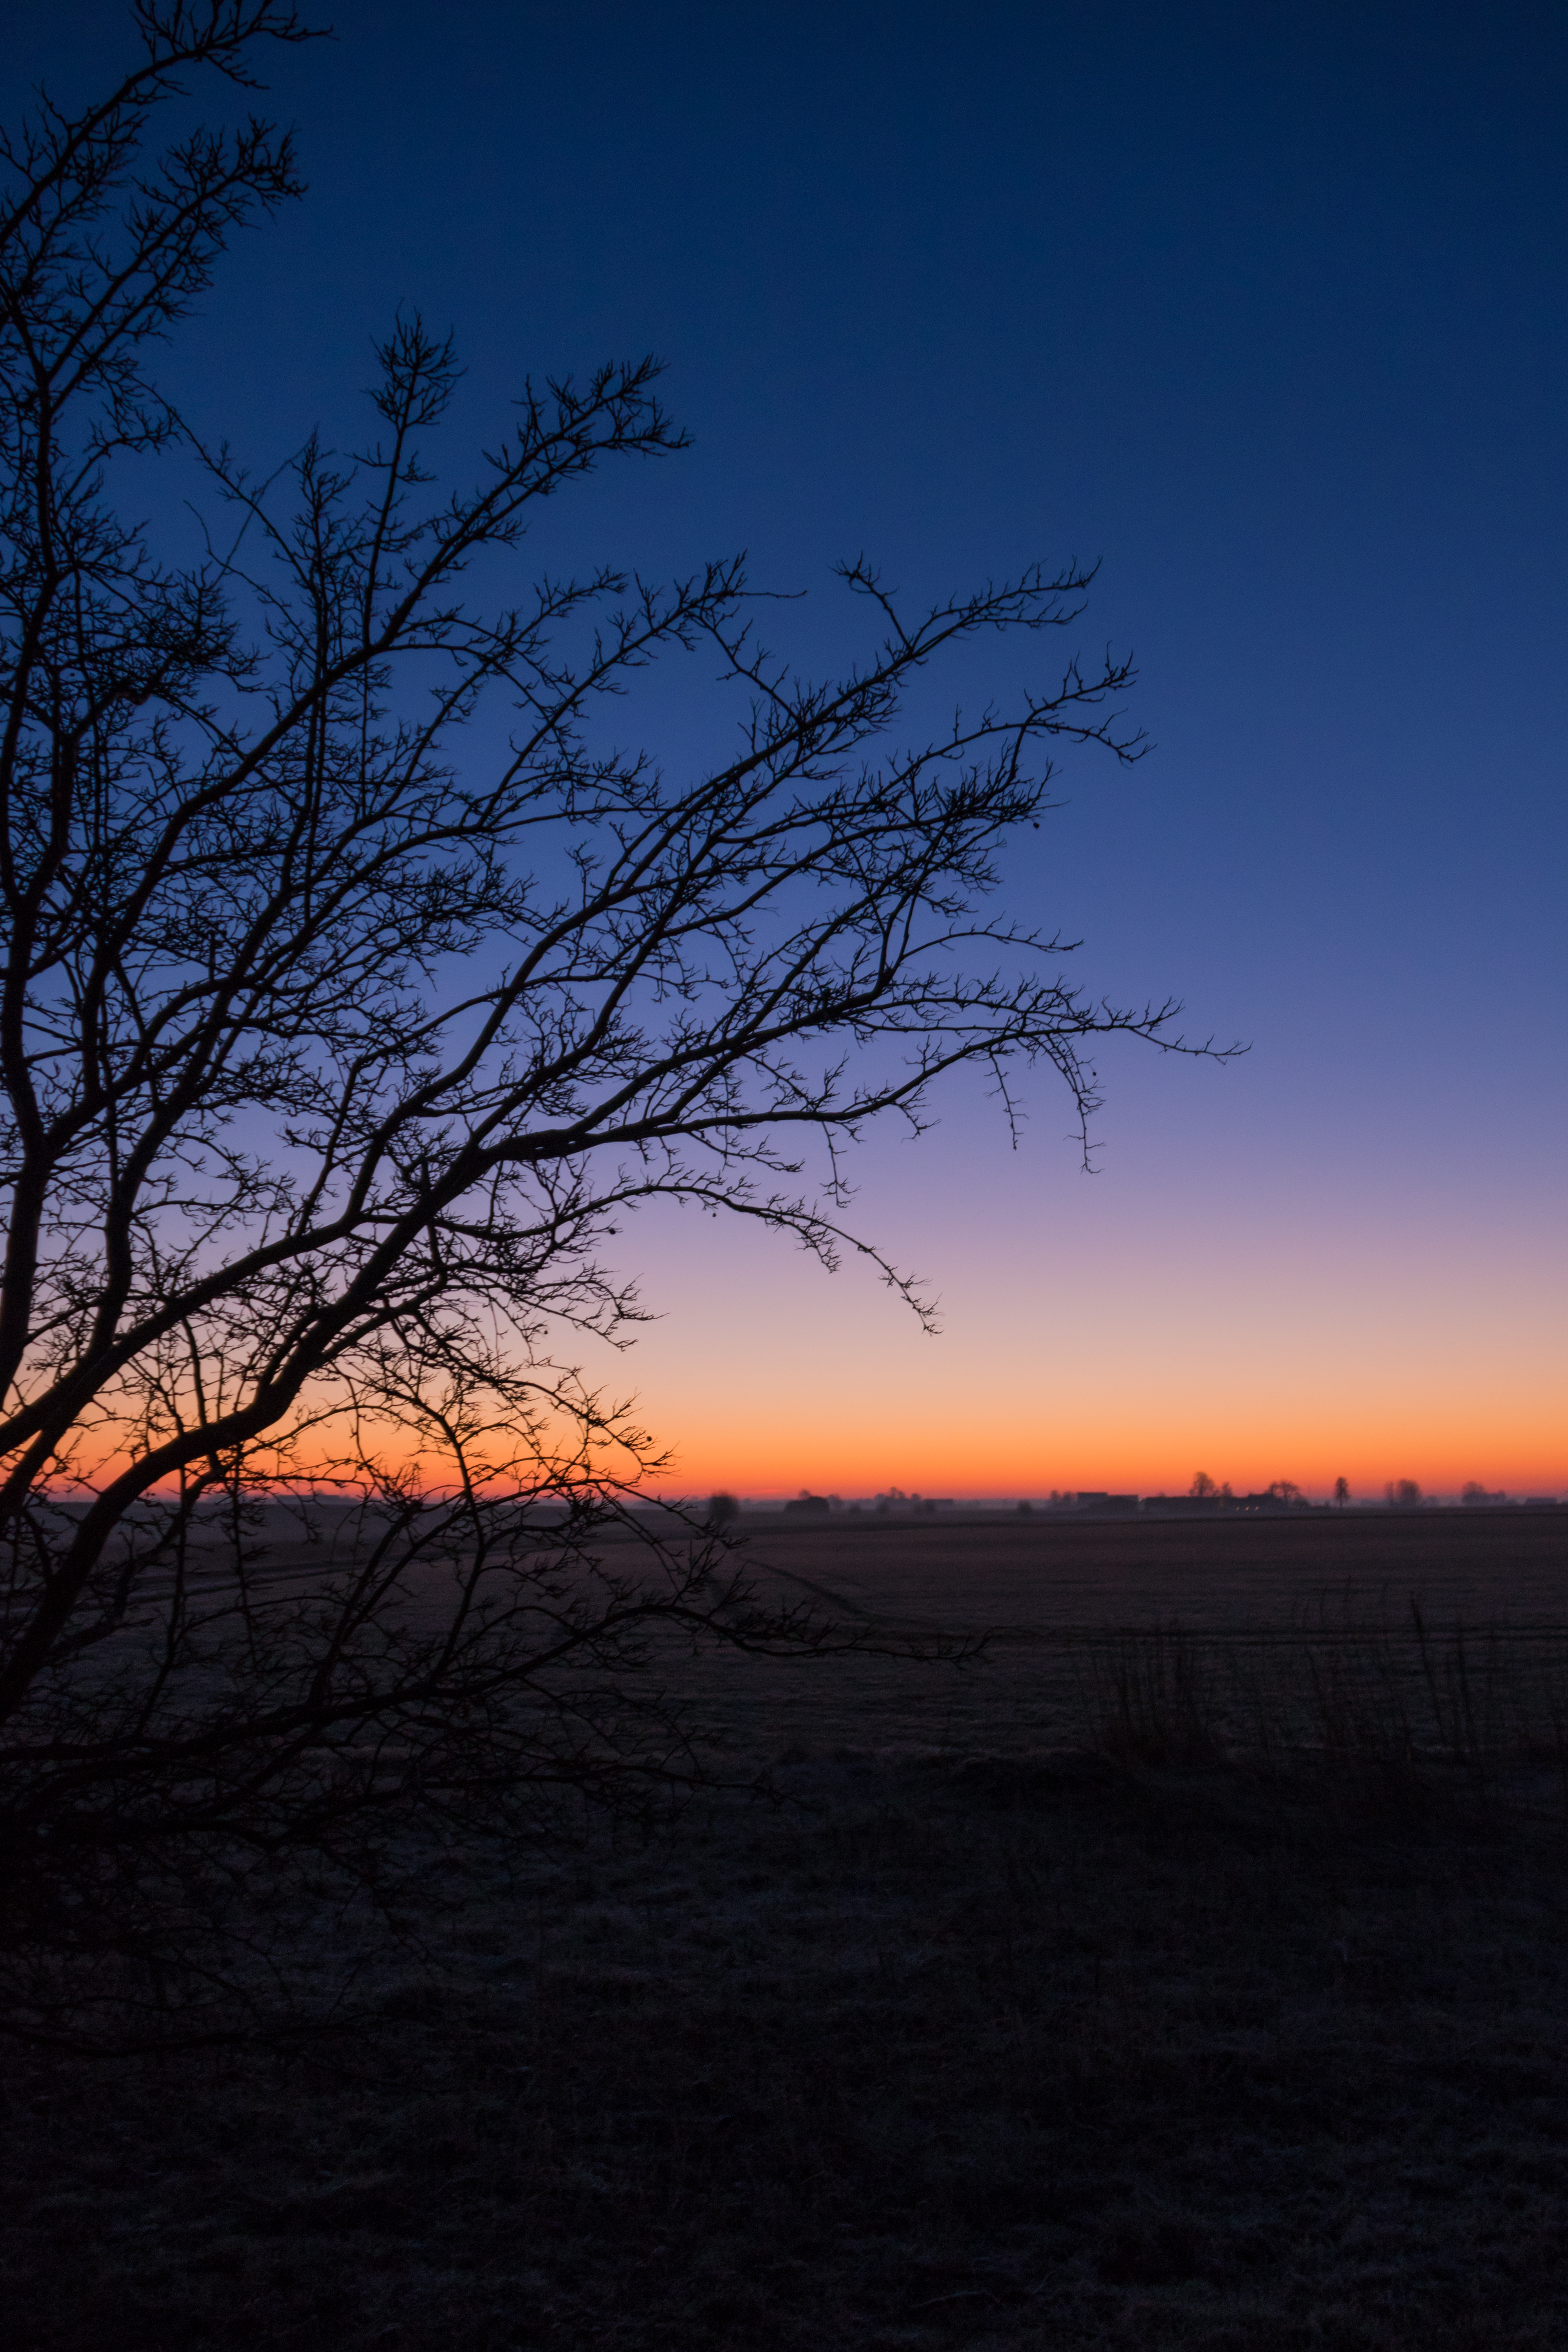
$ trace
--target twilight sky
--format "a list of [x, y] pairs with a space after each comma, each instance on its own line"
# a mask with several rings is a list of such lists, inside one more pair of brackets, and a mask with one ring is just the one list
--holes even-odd
[[[744, 545], [759, 583], [812, 593], [780, 614], [772, 642], [822, 667], [855, 650], [827, 564], [865, 549], [916, 600], [1040, 558], [1102, 560], [1081, 643], [1137, 650], [1136, 714], [1159, 748], [1132, 772], [1086, 755], [1063, 763], [1064, 809], [1019, 851], [1008, 900], [1020, 918], [1082, 937], [1081, 977], [1116, 997], [1180, 994], [1193, 1032], [1251, 1043], [1229, 1068], [1110, 1054], [1096, 1176], [1079, 1172], [1066, 1101], [1040, 1081], [1019, 1150], [977, 1087], [955, 1087], [931, 1137], [868, 1147], [855, 1222], [941, 1295], [944, 1335], [933, 1341], [865, 1274], [822, 1275], [784, 1244], [670, 1213], [622, 1229], [658, 1323], [606, 1372], [678, 1451], [678, 1486], [1016, 1495], [1081, 1486], [1184, 1487], [1192, 1475], [1379, 1491], [1385, 1477], [1568, 1491], [1564, 1207], [1564, 257], [1568, 23], [1553, 6], [920, 5], [720, 6], [342, 0], [335, 45], [277, 57], [269, 108], [300, 124], [308, 201], [241, 243], [168, 372], [192, 413], [270, 467], [313, 424], [357, 438], [370, 341], [402, 299], [456, 330], [470, 367], [451, 453], [484, 437], [520, 377], [657, 350], [695, 449], [672, 464], [610, 474], [551, 516], [540, 562], [611, 559], [661, 572]], [[65, 0], [8, 34], [5, 106], [43, 73], [67, 103], [97, 90], [132, 49], [121, 5]], [[712, 740], [698, 674], [650, 703], [650, 737], [672, 764]], [[1023, 647], [942, 683], [970, 697], [1030, 675]]]

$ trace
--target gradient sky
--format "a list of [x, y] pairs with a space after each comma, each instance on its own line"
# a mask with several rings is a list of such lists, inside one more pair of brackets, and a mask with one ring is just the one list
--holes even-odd
[[[658, 1323], [607, 1372], [679, 1453], [679, 1485], [1004, 1494], [1276, 1478], [1568, 1491], [1564, 1212], [1564, 255], [1568, 23], [1558, 7], [1121, 5], [561, 6], [344, 0], [333, 46], [277, 58], [270, 106], [300, 125], [308, 202], [241, 244], [169, 372], [193, 413], [269, 466], [315, 422], [353, 437], [370, 341], [402, 299], [456, 329], [470, 366], [459, 423], [479, 441], [520, 377], [657, 350], [695, 449], [673, 464], [610, 475], [552, 516], [540, 561], [615, 560], [665, 572], [742, 544], [760, 583], [813, 591], [773, 635], [819, 665], [853, 652], [826, 567], [864, 549], [914, 598], [1043, 558], [1102, 561], [1081, 641], [1137, 650], [1136, 712], [1159, 748], [1131, 773], [1085, 756], [1063, 769], [1068, 806], [1019, 852], [1010, 893], [1017, 915], [1083, 937], [1082, 978], [1117, 997], [1179, 993], [1194, 1031], [1251, 1044], [1229, 1068], [1109, 1055], [1097, 1176], [1079, 1172], [1066, 1101], [1039, 1084], [1018, 1151], [976, 1087], [955, 1087], [935, 1135], [867, 1148], [856, 1222], [941, 1296], [944, 1335], [933, 1341], [863, 1272], [826, 1278], [780, 1241], [659, 1212], [623, 1229]], [[5, 104], [42, 73], [69, 102], [130, 53], [122, 9], [68, 0], [8, 34]], [[672, 695], [656, 711], [666, 756], [703, 740], [700, 718]], [[1029, 674], [1023, 654], [943, 683], [973, 693]]]

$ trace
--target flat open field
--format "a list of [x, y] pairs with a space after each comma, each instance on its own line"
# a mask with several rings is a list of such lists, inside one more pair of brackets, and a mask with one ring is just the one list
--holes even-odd
[[1561, 1622], [1568, 1613], [1568, 1510], [1508, 1510], [1314, 1513], [1280, 1517], [1097, 1520], [1049, 1516], [954, 1522], [842, 1517], [805, 1527], [777, 1517], [738, 1522], [753, 1558], [844, 1594], [877, 1613], [921, 1615], [949, 1625], [1052, 1626], [1180, 1621], [1193, 1626], [1284, 1623], [1349, 1588], [1372, 1600], [1384, 1594], [1398, 1608], [1418, 1594], [1435, 1616]]
[[1119, 1629], [1175, 1629], [1203, 1658], [1261, 1652], [1283, 1661], [1308, 1634], [1342, 1638], [1371, 1624], [1388, 1628], [1405, 1675], [1420, 1672], [1410, 1641], [1415, 1603], [1436, 1641], [1457, 1626], [1500, 1628], [1514, 1657], [1550, 1662], [1568, 1713], [1568, 1512], [1502, 1512], [1360, 1513], [1194, 1522], [1030, 1520], [942, 1524], [866, 1519], [803, 1527], [784, 1521], [742, 1522], [745, 1566], [770, 1596], [798, 1599], [842, 1622], [952, 1639], [986, 1634], [984, 1654], [962, 1664], [890, 1665], [878, 1655], [767, 1665], [722, 1657], [689, 1673], [708, 1720], [744, 1756], [773, 1756], [793, 1744], [1021, 1750], [1094, 1740], [1101, 1727], [1104, 1637]]
[[[776, 1802], [707, 1802], [647, 1842], [589, 1828], [574, 1844], [466, 1859], [430, 1852], [394, 1951], [361, 1980], [369, 2020], [341, 2045], [95, 2063], [22, 2053], [10, 2066], [0, 2212], [9, 2342], [21, 2352], [342, 2349], [345, 2352], [860, 2352], [1177, 2347], [1188, 2352], [1554, 2352], [1568, 2336], [1568, 1831], [1561, 1742], [1521, 1747], [1510, 1691], [1552, 1692], [1552, 1627], [1568, 1619], [1568, 1517], [1522, 1514], [1154, 1525], [756, 1528], [749, 1548], [760, 1577], [869, 1624], [1005, 1633], [964, 1667], [868, 1654], [811, 1664], [688, 1667], [689, 1701], [744, 1759], [775, 1758]], [[1303, 1707], [1304, 1741], [1268, 1758], [1222, 1730], [1245, 1689]], [[1506, 1622], [1500, 1642], [1436, 1635], [1424, 1670], [1404, 1631], [1415, 1591], [1434, 1627]], [[1317, 1662], [1291, 1685], [1231, 1673], [1233, 1658]], [[1374, 1724], [1408, 1705], [1421, 1736], [1379, 1747]], [[1333, 1713], [1352, 1685], [1374, 1714]], [[333, 1920], [302, 1920], [328, 1956]]]

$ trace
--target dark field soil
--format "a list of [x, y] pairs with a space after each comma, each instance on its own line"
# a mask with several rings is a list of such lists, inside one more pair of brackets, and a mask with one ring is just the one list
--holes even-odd
[[843, 1517], [805, 1530], [778, 1518], [740, 1521], [753, 1556], [821, 1582], [880, 1612], [909, 1611], [948, 1622], [1038, 1625], [1150, 1622], [1175, 1618], [1194, 1625], [1282, 1621], [1349, 1586], [1364, 1594], [1421, 1595], [1434, 1614], [1562, 1620], [1568, 1614], [1568, 1510], [1311, 1511], [1282, 1517], [1097, 1520], [1037, 1514], [1033, 1518], [947, 1522]]
[[702, 1677], [691, 1693], [742, 1755], [780, 1756], [777, 1804], [714, 1801], [647, 1843], [607, 1835], [459, 1868], [432, 1853], [405, 1927], [426, 1949], [379, 1961], [359, 1986], [372, 2020], [340, 2043], [105, 2062], [17, 2053], [9, 2067], [1, 2230], [7, 2345], [20, 2351], [344, 2347], [344, 2352], [665, 2347], [1203, 2347], [1203, 2352], [1463, 2352], [1568, 2344], [1568, 1830], [1556, 1759], [1381, 1770], [1108, 1759], [1051, 1631], [1181, 1619], [1219, 1634], [1293, 1623], [1349, 1585], [1398, 1605], [1420, 1589], [1433, 1614], [1562, 1622], [1568, 1520], [1490, 1519], [758, 1533], [763, 1561], [887, 1620], [1009, 1624], [1018, 1637], [964, 1672], [867, 1658]]
[[742, 1556], [763, 1589], [820, 1606], [828, 1615], [939, 1635], [993, 1634], [986, 1656], [963, 1669], [906, 1666], [894, 1675], [879, 1657], [766, 1665], [721, 1658], [688, 1675], [708, 1722], [745, 1752], [775, 1753], [793, 1739], [897, 1748], [913, 1739], [948, 1748], [1030, 1748], [1096, 1737], [1082, 1670], [1083, 1640], [1119, 1627], [1169, 1627], [1215, 1645], [1374, 1623], [1408, 1629], [1415, 1601], [1433, 1631], [1499, 1626], [1518, 1635], [1568, 1630], [1568, 1511], [1313, 1514], [1280, 1519], [1100, 1522], [1034, 1520], [948, 1525], [861, 1519], [804, 1530], [775, 1519], [747, 1529]]

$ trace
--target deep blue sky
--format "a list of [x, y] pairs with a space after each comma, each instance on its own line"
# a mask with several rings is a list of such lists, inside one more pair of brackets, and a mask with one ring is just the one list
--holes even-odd
[[[1084, 761], [1063, 775], [1070, 804], [1017, 867], [1019, 909], [1085, 935], [1085, 974], [1117, 994], [1179, 992], [1197, 1025], [1253, 1045], [1228, 1073], [1113, 1060], [1098, 1184], [1076, 1177], [1059, 1106], [1043, 1096], [1025, 1165], [965, 1115], [918, 1156], [870, 1152], [864, 1217], [950, 1298], [949, 1357], [922, 1358], [891, 1425], [916, 1433], [882, 1475], [913, 1486], [1163, 1482], [1208, 1426], [1215, 1475], [1331, 1476], [1373, 1393], [1429, 1399], [1388, 1434], [1440, 1481], [1467, 1426], [1479, 1475], [1568, 1482], [1563, 1372], [1564, 393], [1568, 18], [1554, 6], [841, 6], [426, 5], [349, 0], [331, 46], [274, 58], [270, 105], [300, 125], [308, 202], [243, 243], [171, 373], [196, 415], [274, 459], [313, 421], [350, 436], [370, 339], [401, 299], [455, 327], [470, 366], [460, 423], [478, 440], [518, 377], [657, 350], [693, 453], [601, 484], [552, 518], [542, 555], [610, 555], [658, 571], [744, 544], [763, 582], [815, 592], [774, 633], [823, 663], [846, 644], [825, 567], [865, 548], [915, 595], [1047, 556], [1103, 561], [1083, 640], [1137, 648], [1137, 713], [1160, 748], [1131, 775]], [[693, 1254], [679, 1233], [647, 1233], [653, 1300], [677, 1311], [644, 1351], [644, 1385], [672, 1433], [720, 1424], [703, 1369], [725, 1333], [725, 1389], [799, 1431], [798, 1482], [839, 1475], [799, 1415], [808, 1338], [833, 1328], [852, 1387], [824, 1402], [831, 1427], [921, 1346], [879, 1295], [849, 1280], [814, 1300], [807, 1336], [735, 1359], [734, 1297], [782, 1329], [802, 1276], [747, 1243]], [[66, 0], [14, 33], [5, 92], [47, 71], [67, 100], [97, 86], [129, 47], [121, 10]], [[940, 1434], [997, 1351], [1039, 1463], [969, 1479]], [[1096, 1302], [1110, 1299], [1156, 1376], [1140, 1405], [1110, 1356], [1077, 1420], [1047, 1365], [1100, 1363]], [[1241, 1404], [1274, 1379], [1279, 1430], [1326, 1422], [1331, 1453], [1253, 1463]], [[689, 1454], [693, 1476], [752, 1475], [716, 1437]], [[1209, 1414], [1161, 1431], [1158, 1399], [1186, 1386]], [[666, 700], [666, 749], [700, 740], [696, 714]], [[1184, 1339], [1220, 1296], [1227, 1308], [1189, 1362]], [[1242, 1388], [1225, 1335], [1249, 1333]], [[1040, 1353], [1016, 1337], [1021, 1284]], [[1127, 1444], [1089, 1458], [1121, 1412]]]

